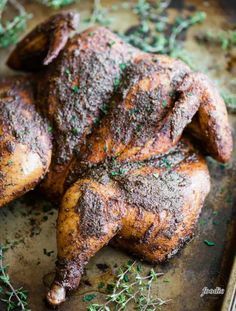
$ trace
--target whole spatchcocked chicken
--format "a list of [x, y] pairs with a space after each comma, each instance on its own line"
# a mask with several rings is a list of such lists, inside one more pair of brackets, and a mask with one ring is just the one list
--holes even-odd
[[78, 287], [84, 267], [91, 257], [105, 245], [111, 243], [149, 262], [161, 262], [173, 256], [192, 235], [205, 198], [210, 189], [210, 179], [204, 156], [209, 155], [221, 162], [228, 162], [232, 151], [232, 138], [225, 105], [217, 90], [205, 75], [191, 71], [184, 63], [166, 56], [147, 54], [125, 43], [117, 36], [103, 27], [95, 27], [71, 36], [78, 23], [78, 13], [66, 12], [54, 16], [36, 28], [20, 42], [9, 58], [8, 65], [15, 70], [28, 71], [28, 75], [0, 79], [0, 144], [1, 148], [0, 169], [0, 206], [4, 205], [33, 188], [39, 183], [42, 191], [55, 202], [61, 202], [57, 226], [58, 256], [55, 279], [47, 296], [48, 303], [57, 305], [64, 301], [67, 292]]

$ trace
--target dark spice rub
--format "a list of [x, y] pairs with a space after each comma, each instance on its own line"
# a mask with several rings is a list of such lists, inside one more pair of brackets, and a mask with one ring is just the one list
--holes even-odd
[[[55, 179], [60, 178], [58, 174], [65, 175], [68, 163], [71, 161], [75, 148], [79, 150], [86, 137], [94, 125], [104, 113], [104, 109], [109, 106], [110, 101], [116, 87], [122, 77], [123, 69], [133, 56], [139, 52], [122, 41], [115, 35], [103, 28], [92, 28], [72, 38], [67, 44], [60, 56], [49, 67], [47, 71], [38, 84], [38, 102], [45, 116], [47, 116], [51, 122], [52, 128], [52, 134], [54, 138], [53, 145], [53, 154], [52, 163], [48, 177], [45, 183], [45, 188], [49, 188], [52, 193], [55, 186]], [[55, 188], [55, 193], [59, 190]], [[109, 42], [113, 42], [112, 46]]]
[[[50, 136], [48, 132], [48, 124], [47, 119], [45, 119], [38, 113], [34, 104], [35, 99], [33, 92], [33, 85], [30, 78], [26, 77], [19, 77], [12, 79], [4, 79], [0, 80], [0, 117], [1, 131], [0, 139], [2, 140], [8, 135], [14, 138], [14, 141], [27, 145], [30, 150], [37, 153], [46, 166], [48, 149], [51, 148]], [[6, 141], [6, 145], [9, 146], [10, 141]], [[10, 152], [10, 147], [7, 148]]]
[[35, 187], [39, 181], [43, 178], [48, 169], [51, 159], [51, 139], [47, 129], [47, 121], [38, 113], [34, 104], [35, 100], [33, 90], [34, 87], [29, 78], [19, 77], [0, 80], [0, 85], [0, 205], [3, 205], [26, 192]]
[[[194, 148], [187, 139], [183, 139], [169, 153], [152, 158], [148, 160], [136, 162], [122, 162], [110, 161], [88, 167], [86, 171], [81, 170], [79, 179], [65, 194], [60, 211], [58, 221], [58, 242], [60, 246], [58, 255], [60, 259], [67, 259], [73, 267], [77, 266], [75, 272], [77, 276], [71, 280], [70, 274], [74, 268], [60, 281], [61, 271], [65, 270], [65, 266], [58, 265], [59, 273], [54, 284], [65, 290], [76, 288], [86, 260], [95, 254], [97, 250], [112, 240], [112, 244], [128, 250], [146, 260], [154, 262], [160, 262], [165, 260], [176, 253], [181, 247], [193, 234], [194, 226], [199, 216], [203, 202], [210, 188], [209, 175], [204, 158]], [[52, 291], [57, 293], [58, 288], [52, 287]]]

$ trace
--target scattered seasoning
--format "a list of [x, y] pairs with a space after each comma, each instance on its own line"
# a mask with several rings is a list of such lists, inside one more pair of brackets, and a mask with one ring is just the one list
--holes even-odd
[[157, 173], [153, 173], [153, 176], [158, 179], [159, 178], [159, 174]]
[[167, 168], [171, 168], [171, 164], [167, 158], [163, 157], [161, 160], [161, 164], [162, 164]]
[[119, 169], [118, 171], [113, 171], [110, 173], [112, 177], [113, 176], [119, 176], [124, 174], [129, 170], [120, 168]]
[[139, 109], [136, 107], [129, 110], [130, 115], [131, 114], [135, 114], [139, 112]]
[[79, 91], [79, 87], [76, 85], [75, 84], [72, 88], [73, 92], [78, 93]]
[[77, 128], [73, 128], [72, 131], [73, 136], [74, 135], [78, 135], [79, 134], [79, 130]]
[[111, 293], [113, 290], [115, 285], [113, 284], [107, 284], [107, 285], [106, 289], [108, 293]]
[[169, 94], [169, 95], [172, 99], [175, 95], [175, 91], [170, 91]]
[[110, 267], [106, 264], [103, 264], [101, 263], [96, 265], [98, 269], [104, 272]]
[[199, 222], [201, 225], [204, 225], [208, 222], [204, 219], [200, 219]]
[[76, 120], [76, 116], [74, 114], [71, 118], [71, 121], [75, 121]]
[[226, 203], [230, 204], [233, 203], [233, 197], [229, 194], [226, 199]]
[[69, 69], [67, 68], [65, 71], [65, 72], [69, 77], [71, 74], [71, 73]]
[[208, 246], [215, 246], [215, 243], [211, 241], [207, 240], [204, 240], [204, 243]]
[[100, 108], [104, 115], [105, 113], [105, 116], [108, 112], [108, 105], [105, 104]]
[[43, 216], [43, 221], [47, 221], [48, 220], [48, 216]]
[[164, 109], [167, 105], [167, 100], [163, 100], [162, 102], [162, 106]]
[[105, 287], [105, 283], [101, 282], [98, 284], [98, 289], [101, 289]]
[[129, 278], [127, 274], [125, 274], [123, 279], [125, 282], [129, 282]]
[[127, 67], [128, 66], [124, 63], [121, 63], [119, 66], [121, 71], [124, 71]]
[[48, 132], [51, 133], [53, 132], [53, 127], [52, 126], [48, 126]]
[[220, 221], [216, 220], [213, 220], [213, 224], [216, 225], [220, 224]]
[[89, 302], [93, 300], [96, 296], [96, 294], [87, 294], [89, 295], [85, 295], [83, 298], [84, 303], [85, 302]]
[[121, 82], [119, 77], [116, 77], [114, 81], [114, 86], [116, 91], [117, 90], [120, 84], [120, 82]]
[[71, 81], [71, 73], [69, 69], [66, 69], [65, 72], [68, 77], [69, 81]]
[[48, 250], [44, 248], [43, 251], [44, 255], [48, 256], [49, 257], [55, 252], [53, 251], [46, 251]]
[[117, 42], [115, 41], [110, 41], [112, 42], [108, 42], [108, 46], [111, 47]]
[[140, 132], [142, 128], [141, 124], [138, 124], [136, 128], [136, 131], [139, 132]]

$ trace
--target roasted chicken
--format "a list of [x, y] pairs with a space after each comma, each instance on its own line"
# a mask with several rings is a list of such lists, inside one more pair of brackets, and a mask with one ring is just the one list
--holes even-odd
[[[4, 80], [0, 83], [1, 127], [1, 206], [35, 186], [44, 177], [40, 185], [41, 190], [55, 201], [62, 202], [59, 212], [57, 228], [58, 254], [55, 279], [47, 296], [48, 302], [56, 306], [65, 300], [66, 292], [77, 288], [85, 265], [94, 254], [105, 245], [109, 243], [122, 248], [149, 262], [161, 262], [174, 255], [192, 235], [205, 198], [210, 189], [210, 179], [204, 155], [209, 155], [221, 162], [228, 162], [232, 151], [232, 138], [225, 105], [217, 90], [205, 75], [193, 72], [182, 62], [166, 56], [147, 54], [125, 43], [117, 36], [103, 27], [94, 27], [70, 37], [78, 23], [78, 14], [71, 12], [57, 15], [37, 27], [20, 42], [9, 58], [8, 65], [13, 69], [30, 72], [29, 76]], [[23, 138], [18, 132], [24, 129]], [[8, 167], [9, 160], [13, 160]]]

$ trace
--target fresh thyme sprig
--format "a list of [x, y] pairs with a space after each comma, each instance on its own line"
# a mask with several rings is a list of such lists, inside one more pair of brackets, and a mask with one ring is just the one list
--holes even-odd
[[201, 35], [196, 36], [197, 40], [204, 43], [213, 43], [213, 44], [221, 46], [222, 49], [224, 50], [228, 50], [236, 46], [236, 30], [222, 30], [219, 32], [207, 31], [204, 33], [199, 34]]
[[[20, 36], [26, 28], [28, 20], [32, 18], [32, 14], [29, 14], [25, 9], [23, 5], [19, 1], [15, 0], [1, 0], [0, 3], [0, 47], [5, 48], [18, 42]], [[34, 0], [37, 2], [46, 6], [56, 9], [66, 6], [75, 2], [77, 0]], [[13, 8], [16, 13], [12, 19], [3, 18], [3, 14], [7, 11], [12, 11]]]
[[232, 94], [231, 92], [227, 91], [223, 91], [222, 90], [221, 95], [223, 98], [229, 111], [233, 113], [236, 113], [236, 94]]
[[59, 9], [60, 8], [74, 3], [77, 0], [35, 0], [38, 2], [44, 5], [55, 9]]
[[0, 245], [0, 294], [1, 300], [6, 306], [6, 310], [9, 311], [18, 311], [16, 310], [25, 311], [31, 311], [28, 307], [27, 297], [28, 295], [26, 291], [22, 289], [24, 288], [15, 289], [11, 283], [11, 281], [8, 273], [7, 270], [8, 267], [4, 265], [3, 261], [4, 257], [4, 252], [5, 248], [4, 247]]
[[[18, 1], [14, 0], [3, 0], [0, 5], [0, 47], [6, 48], [10, 45], [15, 44], [18, 40], [20, 34], [25, 30], [27, 22], [31, 17], [31, 15], [26, 12], [23, 5], [21, 5]], [[17, 12], [16, 16], [11, 20], [7, 20], [6, 22], [3, 22], [3, 13], [6, 8], [7, 4]]]
[[129, 10], [137, 16], [138, 24], [128, 29], [127, 31], [118, 33], [125, 41], [138, 48], [146, 52], [164, 54], [179, 58], [191, 65], [192, 65], [192, 60], [187, 52], [183, 49], [179, 39], [182, 33], [194, 25], [203, 22], [206, 17], [205, 12], [197, 12], [190, 16], [186, 17], [177, 17], [172, 24], [166, 14], [166, 10], [169, 6], [171, 1], [169, 0], [150, 1], [146, 0], [137, 0], [136, 2], [132, 3], [122, 1], [121, 3], [109, 8], [102, 6], [101, 1], [99, 0], [94, 0], [93, 10], [91, 16], [85, 20], [89, 25], [94, 24], [109, 26], [111, 25], [111, 20], [109, 16], [110, 12], [121, 8]]
[[177, 40], [182, 33], [192, 26], [198, 23], [203, 22], [206, 16], [205, 12], [197, 12], [191, 16], [186, 18], [182, 17], [177, 17], [172, 24], [166, 14], [166, 10], [169, 6], [170, 2], [169, 0], [161, 0], [154, 2], [149, 2], [145, 0], [139, 0], [133, 9], [133, 12], [137, 14], [139, 22], [134, 32], [126, 32], [124, 38], [130, 43], [143, 50], [147, 52], [165, 54], [171, 55], [175, 50], [180, 48], [180, 44], [179, 40]]
[[184, 31], [188, 29], [192, 26], [198, 23], [202, 23], [205, 19], [206, 17], [206, 13], [204, 12], [197, 12], [191, 16], [190, 17], [185, 19], [183, 18], [176, 18], [176, 20], [172, 29], [171, 34], [169, 40], [168, 48], [170, 54], [173, 53], [176, 47], [177, 43], [177, 37]]
[[110, 10], [102, 5], [100, 0], [94, 0], [93, 5], [92, 12], [90, 16], [86, 19], [83, 21], [89, 25], [98, 24], [104, 26], [108, 26], [111, 24], [112, 20], [109, 15]]
[[135, 309], [141, 311], [147, 310], [152, 311], [165, 304], [170, 300], [166, 301], [160, 298], [153, 298], [151, 293], [153, 282], [160, 276], [164, 273], [156, 273], [152, 268], [147, 276], [142, 276], [141, 273], [142, 267], [135, 262], [128, 262], [128, 264], [122, 268], [120, 268], [117, 277], [116, 283], [112, 285], [112, 289], [111, 293], [107, 294], [106, 298], [107, 302], [104, 304], [97, 304], [95, 303], [88, 306], [88, 311], [107, 311], [114, 310], [119, 311], [124, 310], [131, 304], [135, 305]]

